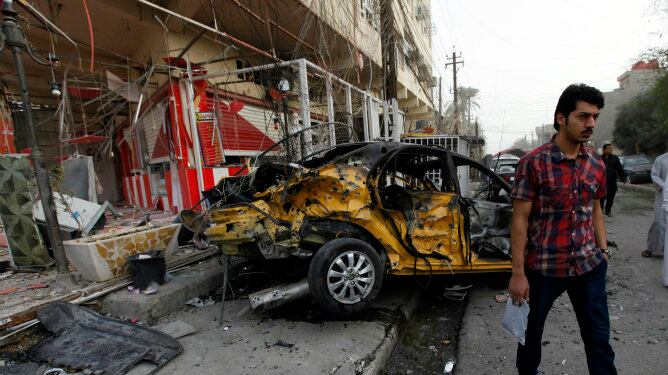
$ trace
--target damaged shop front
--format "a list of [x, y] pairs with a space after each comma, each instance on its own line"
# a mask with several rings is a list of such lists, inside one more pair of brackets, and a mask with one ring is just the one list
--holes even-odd
[[[200, 192], [212, 189], [221, 178], [249, 173], [258, 155], [271, 149], [270, 156], [295, 160], [321, 149], [361, 138], [367, 140], [383, 138], [380, 127], [382, 117], [389, 122], [387, 113], [381, 114], [381, 103], [370, 95], [341, 80], [306, 60], [300, 60], [208, 74], [202, 66], [192, 66], [184, 60], [168, 60], [174, 69], [182, 69], [180, 79], [173, 79], [143, 104], [140, 96], [134, 125], [127, 123], [116, 132], [116, 143], [120, 151], [122, 178], [122, 189], [125, 199], [133, 205], [145, 208], [157, 207], [166, 211], [177, 212], [198, 206], [202, 197]], [[215, 81], [223, 78], [244, 76], [252, 73], [262, 84], [265, 91], [262, 99], [235, 94], [226, 90], [227, 83]], [[332, 93], [333, 88], [345, 90], [348, 101], [345, 107], [335, 108]], [[279, 140], [296, 133], [300, 139], [274, 147]], [[314, 102], [307, 93], [325, 91], [325, 96]], [[387, 131], [387, 138], [398, 138], [399, 133]], [[357, 107], [353, 110], [353, 96]]]

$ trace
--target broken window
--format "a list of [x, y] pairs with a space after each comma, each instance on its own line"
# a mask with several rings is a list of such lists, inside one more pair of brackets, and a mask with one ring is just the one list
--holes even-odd
[[473, 254], [479, 259], [500, 260], [510, 260], [510, 227], [512, 212], [512, 205], [509, 195], [509, 186], [490, 170], [475, 161], [458, 156], [453, 155], [453, 160], [461, 180], [462, 175], [467, 177], [466, 181], [467, 189], [462, 189], [462, 195], [465, 199], [470, 223], [469, 230]]
[[420, 151], [411, 151], [397, 154], [385, 164], [378, 181], [378, 189], [381, 200], [381, 205], [386, 209], [402, 210], [402, 203], [410, 192], [450, 192], [455, 190], [445, 167], [444, 161], [440, 156], [428, 155]]

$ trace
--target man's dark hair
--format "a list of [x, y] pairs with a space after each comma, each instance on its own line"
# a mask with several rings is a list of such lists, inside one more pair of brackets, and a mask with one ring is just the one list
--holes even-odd
[[600, 90], [582, 83], [578, 84], [570, 84], [562, 93], [557, 104], [554, 115], [554, 127], [558, 132], [559, 128], [559, 125], [557, 121], [557, 114], [560, 113], [567, 117], [569, 116], [571, 112], [575, 110], [577, 101], [581, 100], [597, 106], [600, 111], [604, 106], [604, 97]]
[[612, 145], [611, 143], [604, 143], [602, 147], [602, 149], [604, 149], [609, 146], [613, 146]]

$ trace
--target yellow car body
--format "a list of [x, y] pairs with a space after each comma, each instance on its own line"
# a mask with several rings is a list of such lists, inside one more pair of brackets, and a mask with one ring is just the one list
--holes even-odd
[[[205, 233], [209, 241], [222, 247], [226, 254], [270, 259], [295, 257], [308, 258], [327, 242], [337, 238], [357, 238], [371, 245], [383, 259], [385, 273], [400, 275], [471, 273], [509, 271], [511, 267], [509, 241], [511, 206], [509, 197], [510, 187], [490, 170], [473, 160], [441, 148], [398, 143], [378, 142], [343, 145], [296, 165], [264, 164], [253, 173], [233, 181], [222, 181], [221, 191], [251, 190], [244, 201], [236, 200], [232, 193], [228, 193], [209, 210], [209, 226]], [[469, 191], [464, 193], [461, 181], [462, 174], [469, 174]]]

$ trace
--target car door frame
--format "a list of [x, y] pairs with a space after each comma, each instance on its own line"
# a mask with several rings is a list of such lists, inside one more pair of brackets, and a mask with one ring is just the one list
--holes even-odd
[[[442, 173], [447, 175], [440, 177], [444, 180], [441, 183], [440, 190], [434, 192], [436, 193], [453, 194], [459, 197], [457, 190], [457, 186], [452, 181], [451, 169], [448, 164], [449, 157], [447, 150], [423, 145], [406, 145], [406, 146], [398, 148], [389, 153], [375, 164], [371, 169], [369, 175], [368, 185], [371, 190], [372, 187], [371, 195], [375, 205], [382, 210], [384, 210], [378, 187], [379, 180], [388, 167], [389, 163], [395, 158], [401, 154], [410, 153], [420, 154], [439, 158], [441, 163]], [[439, 253], [433, 253], [430, 255], [425, 255], [418, 252], [410, 239], [410, 233], [402, 233], [396, 228], [399, 234], [400, 240], [414, 257], [419, 257], [450, 258]], [[443, 188], [446, 184], [445, 180], [449, 178], [450, 182], [447, 186], [453, 189], [444, 191]], [[460, 250], [465, 252], [465, 247]], [[462, 246], [461, 241], [460, 235], [460, 246]]]
[[496, 182], [510, 195], [512, 188], [508, 183], [490, 169], [482, 164], [466, 156], [450, 151], [449, 150], [447, 157], [447, 163], [450, 170], [450, 176], [454, 177], [454, 184], [456, 192], [460, 198], [460, 203], [462, 206], [459, 211], [464, 215], [466, 239], [465, 257], [472, 268], [471, 228], [471, 222], [467, 205], [467, 201], [473, 199], [462, 196], [459, 180], [457, 177], [457, 166], [455, 163], [454, 158], [459, 158], [465, 161], [471, 165], [476, 165], [482, 170], [488, 172], [488, 176]]

